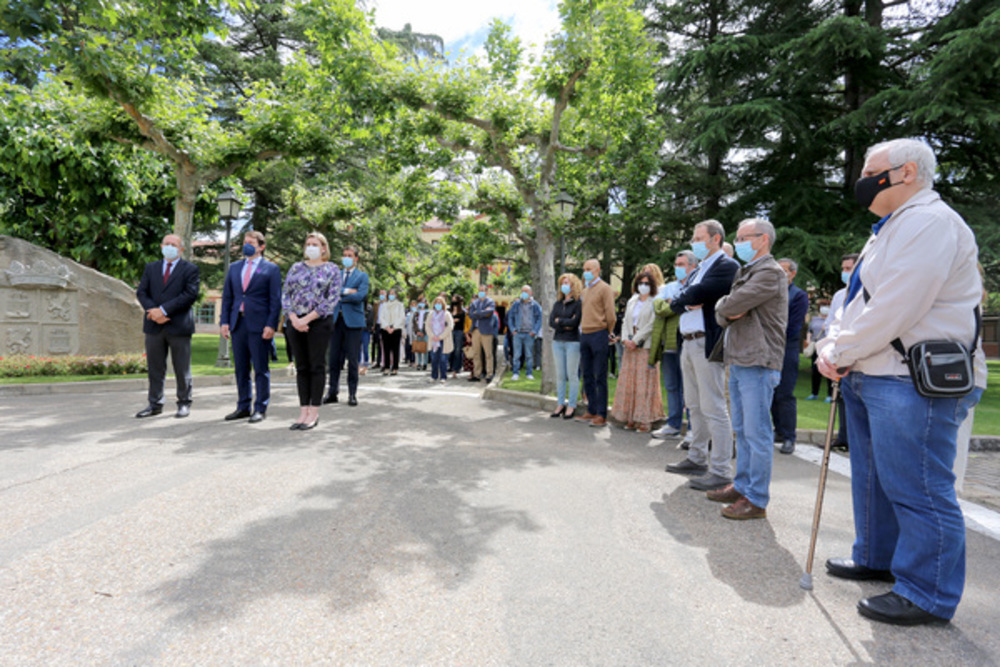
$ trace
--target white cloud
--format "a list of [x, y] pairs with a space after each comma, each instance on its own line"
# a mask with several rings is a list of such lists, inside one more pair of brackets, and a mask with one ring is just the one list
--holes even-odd
[[[463, 48], [470, 54], [480, 48], [491, 19], [498, 18], [509, 24], [525, 46], [535, 44], [534, 52], [539, 52], [548, 36], [559, 28], [559, 18], [555, 0], [508, 0], [498, 4], [465, 0], [375, 0], [372, 4], [375, 10], [375, 24], [395, 30], [400, 30], [409, 22], [413, 31], [428, 34], [436, 34], [442, 37], [448, 50]], [[453, 60], [459, 55], [453, 51], [449, 56]]]

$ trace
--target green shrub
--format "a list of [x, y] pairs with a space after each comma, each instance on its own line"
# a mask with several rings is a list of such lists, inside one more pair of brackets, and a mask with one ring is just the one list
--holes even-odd
[[44, 376], [87, 375], [119, 375], [144, 374], [148, 371], [145, 354], [121, 354], [112, 356], [79, 356], [41, 357], [22, 355], [0, 357], [0, 378], [10, 378]]

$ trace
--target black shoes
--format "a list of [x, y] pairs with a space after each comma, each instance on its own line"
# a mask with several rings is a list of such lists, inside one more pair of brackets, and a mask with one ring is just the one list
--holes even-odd
[[557, 418], [564, 415], [566, 409], [566, 405], [559, 405], [554, 412], [550, 414], [550, 418]]
[[322, 401], [323, 404], [327, 404], [338, 403], [339, 401], [337, 394], [332, 394], [332, 393], [325, 396]]
[[144, 418], [161, 414], [162, 412], [162, 406], [157, 406], [149, 405], [144, 409], [139, 412], [134, 416], [137, 418]]
[[843, 579], [864, 581], [865, 580], [875, 580], [884, 581], [892, 583], [895, 579], [891, 572], [887, 570], [879, 570], [873, 569], [857, 564], [851, 558], [832, 558], [826, 561], [827, 571], [829, 575]]
[[310, 430], [314, 428], [318, 425], [319, 417], [311, 423], [304, 423], [298, 422], [294, 423], [290, 426], [290, 430]]
[[190, 414], [190, 405], [184, 404], [179, 405], [177, 411], [175, 415], [176, 418], [187, 418]]
[[249, 419], [249, 423], [253, 424], [261, 422], [265, 419], [266, 416], [265, 413], [259, 412], [254, 412]]
[[476, 376], [471, 376], [470, 374], [470, 377], [468, 379], [469, 382], [479, 382], [480, 380], [480, 378]]
[[857, 607], [860, 614], [870, 619], [894, 625], [909, 626], [928, 624], [947, 624], [949, 619], [936, 616], [922, 609], [909, 600], [891, 591], [885, 594], [859, 600]]
[[357, 399], [355, 395], [350, 395], [348, 401], [348, 405], [353, 407], [358, 405], [358, 403]]
[[707, 465], [699, 465], [694, 463], [689, 459], [686, 458], [682, 461], [675, 464], [668, 464], [666, 467], [666, 472], [690, 475], [697, 475], [699, 476], [707, 474], [708, 470]]
[[781, 454], [792, 454], [795, 449], [795, 441], [791, 439], [786, 439], [782, 444], [779, 450]]
[[231, 413], [226, 415], [224, 419], [227, 421], [232, 421], [240, 419], [244, 419], [251, 416], [251, 412], [248, 410], [241, 410], [237, 409], [237, 410]]

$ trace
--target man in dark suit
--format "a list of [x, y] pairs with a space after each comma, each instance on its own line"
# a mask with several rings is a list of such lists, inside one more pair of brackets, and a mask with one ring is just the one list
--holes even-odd
[[[265, 239], [263, 233], [252, 231], [245, 233], [243, 251], [245, 259], [232, 264], [224, 284], [220, 322], [222, 335], [232, 339], [233, 359], [238, 390], [238, 408], [224, 418], [228, 421], [249, 418], [250, 423], [258, 423], [265, 418], [270, 396], [270, 383], [269, 364], [272, 342], [278, 323], [281, 306], [281, 275], [278, 266], [264, 259]], [[250, 378], [251, 362], [253, 367], [256, 398], [254, 402]]]
[[349, 394], [348, 405], [357, 406], [358, 370], [362, 332], [366, 324], [364, 304], [369, 290], [369, 276], [358, 267], [358, 249], [353, 246], [347, 246], [342, 252], [343, 282], [341, 299], [333, 311], [334, 330], [329, 349], [329, 370], [330, 384], [329, 391], [324, 399], [323, 403], [337, 403], [341, 371], [346, 357], [348, 367], [348, 384]]
[[[681, 346], [680, 358], [685, 402], [690, 411], [690, 419], [693, 438], [686, 458], [680, 463], [667, 465], [668, 472], [694, 476], [690, 484], [692, 488], [705, 491], [724, 487], [732, 481], [731, 462], [733, 447], [733, 437], [725, 390], [725, 370], [721, 361], [713, 358], [712, 353], [722, 338], [722, 329], [716, 320], [715, 311], [716, 302], [730, 291], [739, 264], [722, 250], [725, 232], [721, 223], [712, 219], [696, 224], [692, 237], [692, 251], [700, 263], [688, 279], [686, 285], [671, 302], [671, 310], [680, 314], [678, 330]], [[712, 441], [711, 458], [708, 442]]]
[[164, 237], [161, 247], [164, 259], [147, 264], [137, 291], [138, 300], [146, 312], [143, 327], [149, 379], [148, 406], [135, 415], [140, 418], [161, 414], [164, 401], [164, 391], [168, 350], [172, 361], [176, 379], [178, 409], [175, 416], [181, 418], [189, 416], [192, 397], [191, 356], [191, 337], [196, 329], [191, 309], [199, 294], [200, 275], [197, 266], [181, 258], [183, 247], [181, 237], [171, 234]]
[[783, 454], [790, 454], [794, 452], [797, 432], [797, 404], [794, 391], [798, 376], [799, 357], [802, 347], [801, 338], [802, 330], [809, 307], [809, 299], [806, 292], [794, 284], [798, 264], [790, 258], [783, 258], [777, 261], [787, 275], [788, 283], [788, 315], [784, 356], [780, 383], [774, 390], [771, 411], [776, 439], [783, 443], [779, 451]]

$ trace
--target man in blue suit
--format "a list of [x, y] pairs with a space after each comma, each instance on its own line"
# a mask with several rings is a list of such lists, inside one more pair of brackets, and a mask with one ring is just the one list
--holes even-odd
[[329, 349], [329, 366], [330, 388], [322, 403], [337, 403], [341, 371], [346, 357], [348, 367], [349, 406], [357, 406], [358, 371], [362, 333], [366, 324], [364, 304], [369, 290], [369, 276], [358, 267], [358, 249], [353, 246], [346, 246], [342, 252], [343, 282], [341, 298], [333, 312], [334, 329]]
[[494, 371], [494, 340], [499, 328], [499, 322], [495, 318], [496, 307], [494, 301], [487, 296], [487, 286], [484, 284], [479, 287], [477, 298], [472, 301], [468, 310], [468, 316], [471, 321], [471, 332], [474, 369], [468, 380], [474, 382], [480, 381], [483, 373], [483, 357], [485, 357], [485, 364], [487, 381], [491, 381]]
[[[281, 305], [281, 275], [278, 266], [264, 259], [265, 237], [261, 232], [252, 231], [245, 233], [243, 251], [245, 259], [232, 265], [224, 283], [220, 322], [222, 336], [232, 339], [233, 359], [238, 390], [238, 408], [224, 418], [228, 421], [249, 418], [250, 423], [258, 423], [265, 418], [270, 396], [269, 362], [274, 334], [278, 324]], [[251, 362], [253, 367], [256, 398], [254, 402], [250, 379]]]
[[137, 414], [136, 418], [144, 418], [162, 413], [168, 351], [172, 360], [177, 386], [177, 419], [189, 416], [192, 397], [191, 354], [191, 337], [195, 330], [195, 323], [191, 309], [198, 297], [200, 279], [198, 267], [180, 257], [183, 247], [181, 237], [171, 234], [164, 237], [161, 247], [164, 259], [147, 264], [136, 295], [146, 313], [143, 326], [149, 378], [148, 406]]

